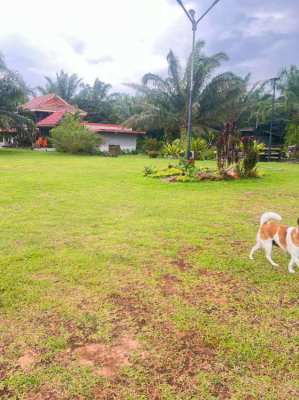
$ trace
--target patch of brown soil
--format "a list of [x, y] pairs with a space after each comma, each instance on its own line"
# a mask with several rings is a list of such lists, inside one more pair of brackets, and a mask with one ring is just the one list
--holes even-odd
[[142, 328], [148, 323], [152, 316], [152, 311], [150, 307], [146, 304], [145, 304], [143, 299], [142, 294], [129, 288], [125, 288], [123, 294], [114, 294], [110, 296], [110, 299], [113, 303], [118, 309], [118, 315], [116, 323], [116, 335], [118, 330], [117, 326], [120, 325], [120, 321], [130, 319], [138, 329]]
[[231, 305], [232, 307], [230, 311], [234, 313], [233, 304], [237, 298], [241, 298], [246, 295], [247, 289], [242, 283], [235, 280], [230, 275], [223, 272], [204, 270], [199, 270], [198, 272], [201, 278], [200, 282], [187, 293], [186, 292], [183, 296], [191, 305], [203, 307], [207, 306], [212, 311], [216, 311], [210, 307], [213, 306], [220, 308], [225, 307], [228, 312]]
[[172, 261], [172, 264], [176, 266], [182, 271], [186, 271], [191, 269], [192, 267], [192, 265], [188, 262], [182, 258], [177, 258], [176, 260]]
[[230, 399], [231, 397], [230, 391], [228, 387], [224, 384], [222, 383], [218, 383], [214, 385], [214, 387], [212, 393], [217, 399], [222, 400]]
[[177, 332], [171, 326], [167, 326], [161, 330], [162, 337], [156, 338], [152, 338], [151, 349], [150, 355], [143, 360], [143, 364], [147, 371], [150, 371], [152, 381], [157, 380], [160, 382], [164, 382], [179, 391], [186, 392], [191, 391], [195, 388], [198, 372], [201, 370], [210, 371], [214, 369], [215, 350], [204, 343], [198, 332], [193, 331], [187, 332]]
[[58, 391], [58, 390], [47, 388], [49, 387], [43, 386], [45, 387], [41, 387], [38, 392], [29, 392], [25, 398], [27, 400], [60, 400], [63, 398], [61, 392]]
[[188, 257], [192, 254], [199, 250], [200, 248], [196, 246], [190, 246], [192, 245], [188, 246], [183, 246], [179, 251], [177, 255], [177, 258], [172, 261], [172, 264], [176, 266], [182, 271], [186, 271], [192, 269], [192, 264], [188, 261]]
[[[217, 364], [216, 357], [216, 350], [205, 342], [199, 331], [192, 331], [184, 332], [178, 331], [174, 324], [166, 318], [165, 311], [155, 306], [155, 301], [151, 306], [149, 302], [145, 303], [143, 294], [134, 292], [133, 288], [127, 288], [124, 294], [111, 297], [117, 307], [116, 312], [117, 317], [116, 326], [121, 323], [130, 324], [134, 321], [134, 329], [140, 329], [140, 319], [145, 320], [142, 331], [147, 343], [145, 351], [141, 353], [142, 356], [134, 360], [134, 367], [144, 372], [144, 381], [142, 391], [129, 380], [126, 375], [118, 375], [113, 381], [113, 389], [122, 388], [133, 384], [132, 390], [137, 394], [146, 395], [150, 399], [161, 400], [161, 394], [158, 388], [165, 384], [171, 386], [176, 393], [189, 398], [198, 398], [197, 381], [199, 371], [221, 371], [222, 365]], [[179, 280], [175, 275], [166, 274], [161, 277], [161, 285], [179, 286]], [[108, 400], [109, 396], [100, 395], [94, 398]], [[114, 391], [111, 400], [118, 397], [113, 397]]]
[[[69, 335], [69, 341], [72, 346], [76, 346], [81, 343], [86, 343], [89, 339], [95, 332], [97, 329], [97, 324], [96, 320], [97, 319], [83, 322], [79, 322], [75, 320], [71, 319], [65, 319], [58, 314], [54, 312], [46, 312], [36, 317], [33, 322], [34, 326], [42, 327], [45, 332], [49, 335], [54, 336], [58, 336], [67, 331]], [[86, 305], [79, 303], [78, 308], [84, 308]]]
[[27, 371], [31, 369], [36, 363], [38, 361], [38, 357], [36, 353], [34, 351], [30, 350], [26, 350], [24, 354], [17, 360], [17, 364], [22, 370]]
[[140, 348], [140, 345], [133, 335], [128, 333], [118, 338], [118, 340], [110, 345], [95, 343], [89, 344], [75, 349], [74, 354], [79, 364], [83, 366], [92, 367], [97, 375], [112, 378], [117, 375], [121, 367], [127, 366], [131, 365], [130, 358], [134, 352]]
[[177, 289], [176, 284], [182, 281], [174, 275], [168, 274], [164, 274], [161, 278], [160, 288], [163, 294], [163, 295], [168, 296], [173, 295], [177, 293]]

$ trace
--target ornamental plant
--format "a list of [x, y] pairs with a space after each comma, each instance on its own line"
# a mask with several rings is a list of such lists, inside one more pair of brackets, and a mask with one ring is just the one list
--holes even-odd
[[79, 116], [67, 114], [59, 125], [51, 130], [51, 141], [53, 145], [57, 151], [75, 154], [80, 153], [92, 154], [96, 153], [97, 147], [102, 141], [99, 135], [92, 132], [87, 128], [81, 124]]

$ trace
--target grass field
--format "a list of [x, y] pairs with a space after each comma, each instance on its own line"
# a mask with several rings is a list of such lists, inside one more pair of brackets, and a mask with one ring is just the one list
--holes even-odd
[[0, 157], [0, 314], [0, 398], [36, 400], [93, 399], [158, 400], [265, 399], [299, 399], [299, 274], [287, 274], [288, 257], [275, 249], [273, 258], [281, 267], [273, 269], [261, 253], [257, 253], [255, 263], [248, 259], [249, 250], [254, 243], [259, 217], [262, 212], [272, 210], [282, 214], [285, 222], [293, 225], [298, 218], [299, 165], [263, 163], [264, 178], [232, 182], [218, 182], [171, 184], [143, 177], [142, 172], [145, 165], [167, 165], [167, 160], [152, 160], [139, 156], [125, 156], [117, 158], [74, 156], [26, 151], [0, 150]]

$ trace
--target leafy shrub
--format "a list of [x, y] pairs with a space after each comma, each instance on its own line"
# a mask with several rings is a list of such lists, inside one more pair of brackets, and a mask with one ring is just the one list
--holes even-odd
[[215, 147], [210, 147], [212, 148], [208, 148], [205, 153], [205, 160], [215, 160], [216, 158], [216, 156], [217, 152]]
[[[186, 149], [186, 140], [176, 139], [172, 143], [167, 143], [163, 146], [162, 153], [164, 157], [173, 158], [177, 159], [183, 157]], [[207, 159], [207, 154], [209, 150], [207, 142], [202, 138], [197, 137], [192, 139], [191, 149], [194, 153], [195, 160], [196, 159], [204, 160]], [[216, 158], [215, 157], [213, 152], [213, 157], [210, 157], [210, 159]]]
[[288, 124], [286, 132], [285, 142], [287, 146], [299, 146], [299, 124], [295, 122], [292, 122]]
[[178, 139], [177, 139], [170, 143], [167, 143], [163, 146], [162, 153], [164, 157], [175, 158], [180, 158], [184, 153], [184, 148], [182, 142]]
[[101, 138], [96, 134], [92, 132], [82, 125], [79, 117], [71, 114], [67, 114], [59, 125], [51, 130], [52, 143], [57, 151], [70, 153], [74, 154], [79, 153], [85, 153], [92, 154], [96, 153], [96, 148], [101, 142]]
[[194, 181], [198, 180], [193, 177], [188, 176], [184, 175], [180, 175], [182, 176], [177, 176], [175, 180], [176, 182], [180, 182], [184, 183], [189, 182], [196, 182]]
[[200, 138], [193, 138], [191, 146], [191, 148], [194, 153], [194, 158], [197, 160], [203, 160], [205, 159], [205, 155], [208, 149], [207, 147], [207, 143], [204, 139]]
[[147, 154], [150, 152], [160, 152], [162, 146], [162, 142], [161, 142], [154, 138], [146, 138], [144, 142], [144, 149]]
[[144, 176], [147, 176], [155, 174], [157, 171], [154, 167], [150, 166], [145, 166], [144, 169]]
[[158, 171], [151, 176], [158, 178], [159, 178], [175, 176], [182, 175], [183, 171], [181, 169], [174, 167], [169, 167], [169, 168]]
[[249, 137], [243, 137], [241, 143], [241, 148], [243, 155], [242, 159], [238, 165], [238, 171], [241, 177], [257, 177], [257, 171], [256, 166], [258, 162], [259, 157], [259, 153], [262, 149], [262, 146], [257, 143], [256, 141]]

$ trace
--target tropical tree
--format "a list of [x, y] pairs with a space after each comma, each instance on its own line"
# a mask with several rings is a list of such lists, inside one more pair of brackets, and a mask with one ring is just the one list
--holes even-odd
[[137, 115], [143, 111], [143, 97], [139, 95], [134, 96], [129, 94], [121, 93], [114, 93], [112, 96], [112, 101], [115, 119], [116, 119], [116, 122], [121, 123], [130, 119], [133, 115]]
[[45, 95], [50, 93], [54, 93], [58, 95], [67, 101], [71, 101], [77, 93], [82, 81], [77, 74], [72, 74], [70, 75], [62, 70], [56, 74], [55, 80], [45, 75], [46, 84], [44, 87], [38, 86], [37, 90], [40, 94]]
[[61, 152], [65, 152], [74, 154], [79, 153], [83, 153], [92, 154], [96, 152], [97, 146], [101, 144], [101, 137], [92, 132], [86, 127], [82, 124], [79, 115], [66, 114], [60, 124], [51, 130], [51, 140], [53, 144], [57, 151]]
[[[163, 128], [168, 138], [174, 138], [183, 134], [186, 128], [188, 97], [190, 82], [191, 55], [189, 58], [185, 70], [183, 70], [178, 59], [172, 51], [167, 54], [168, 76], [164, 78], [152, 73], [145, 74], [141, 84], [128, 84], [131, 88], [135, 89], [142, 99], [142, 111], [129, 118], [127, 124], [145, 129], [154, 128]], [[227, 58], [226, 54], [221, 52], [207, 57], [203, 52], [204, 42], [198, 41], [195, 46], [194, 59], [193, 107], [193, 127], [201, 129], [219, 128], [226, 118], [226, 112], [231, 108], [233, 96], [240, 96], [240, 91], [244, 86], [241, 78], [229, 72], [214, 76], [215, 71]]]
[[32, 143], [35, 130], [35, 126], [33, 121], [29, 115], [19, 109], [19, 106], [25, 102], [30, 91], [26, 86], [23, 80], [19, 74], [9, 69], [6, 65], [3, 56], [0, 55], [0, 130], [13, 130], [18, 144]]
[[279, 100], [279, 104], [283, 107], [285, 112], [288, 116], [288, 118], [292, 118], [292, 116], [298, 115], [299, 111], [299, 68], [293, 65], [288, 68], [283, 69], [279, 77], [279, 83], [278, 87], [281, 93]]
[[113, 103], [114, 95], [109, 93], [111, 89], [111, 85], [105, 83], [101, 81], [97, 78], [92, 85], [86, 84], [82, 84], [81, 89], [77, 96], [74, 97], [73, 101], [78, 107], [82, 109], [88, 113], [87, 117], [90, 122], [95, 122], [108, 121], [112, 122], [116, 119], [114, 114]]

